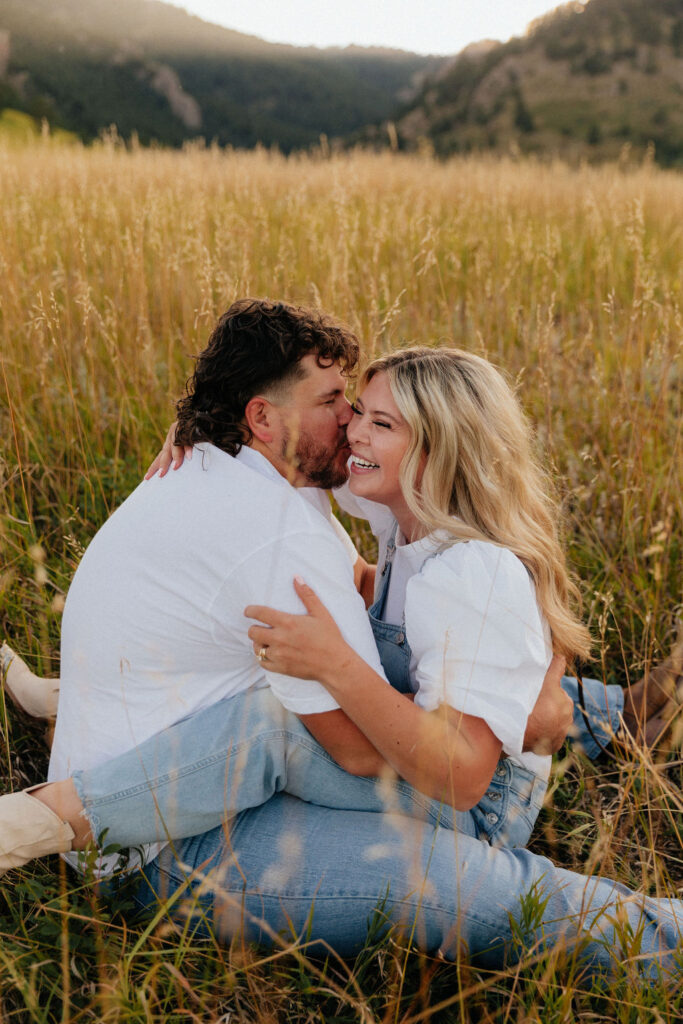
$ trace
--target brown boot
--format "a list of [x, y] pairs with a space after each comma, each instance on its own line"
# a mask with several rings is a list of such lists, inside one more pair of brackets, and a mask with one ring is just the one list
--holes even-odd
[[683, 696], [683, 633], [679, 632], [679, 636], [669, 656], [640, 680], [625, 690], [625, 697], [623, 717], [625, 726], [633, 738], [649, 747], [654, 746], [667, 730]]
[[20, 867], [35, 858], [55, 853], [62, 853], [71, 850], [74, 833], [70, 825], [61, 820], [57, 814], [40, 801], [30, 795], [31, 790], [0, 796], [0, 875], [13, 868]]

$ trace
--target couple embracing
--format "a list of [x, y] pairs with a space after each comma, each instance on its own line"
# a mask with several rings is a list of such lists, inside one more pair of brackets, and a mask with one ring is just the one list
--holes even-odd
[[[549, 780], [550, 757], [574, 721], [585, 748], [593, 753], [626, 723], [642, 729], [679, 682], [680, 654], [629, 693], [586, 680], [589, 730], [561, 665], [589, 652], [589, 635], [571, 608], [575, 596], [557, 535], [557, 517], [520, 408], [500, 374], [482, 358], [452, 349], [407, 349], [379, 358], [365, 370], [354, 406], [345, 399], [346, 379], [358, 364], [358, 342], [348, 328], [319, 312], [261, 300], [241, 300], [219, 319], [178, 410], [176, 472], [167, 474], [168, 449], [160, 473], [140, 485], [93, 539], [74, 577], [64, 612], [59, 707], [48, 784], [0, 799], [0, 870], [18, 866], [34, 856], [61, 851], [78, 868], [78, 853], [99, 839], [128, 850], [123, 874], [119, 856], [99, 856], [103, 887], [125, 883], [142, 909], [167, 898], [169, 915], [193, 914], [197, 928], [264, 941], [285, 930], [352, 956], [364, 944], [369, 920], [380, 901], [387, 921], [429, 951], [453, 958], [463, 944], [481, 964], [496, 966], [520, 954], [520, 932], [528, 949], [578, 944], [589, 965], [609, 970], [621, 957], [619, 935], [641, 935], [638, 969], [647, 976], [671, 969], [683, 926], [683, 904], [637, 894], [608, 879], [572, 874], [525, 849]], [[357, 556], [323, 494], [330, 487], [344, 510], [369, 521], [379, 547], [378, 572]], [[6, 686], [20, 705], [36, 707], [56, 683], [37, 680], [5, 646]], [[539, 919], [523, 926], [522, 899], [533, 890], [541, 894]]]

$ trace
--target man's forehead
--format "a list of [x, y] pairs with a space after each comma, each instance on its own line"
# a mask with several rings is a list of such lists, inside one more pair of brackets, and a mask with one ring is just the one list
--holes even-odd
[[321, 397], [346, 392], [346, 381], [341, 363], [337, 361], [333, 361], [327, 364], [319, 365], [315, 354], [308, 354], [301, 359], [300, 365], [305, 375], [297, 381], [295, 389], [299, 395]]

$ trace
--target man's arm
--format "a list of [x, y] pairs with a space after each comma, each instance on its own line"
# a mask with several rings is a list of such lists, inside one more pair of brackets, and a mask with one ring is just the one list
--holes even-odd
[[298, 716], [309, 732], [341, 767], [350, 774], [358, 776], [377, 776], [389, 770], [389, 765], [364, 734], [351, 720], [343, 710], [340, 708], [332, 711], [316, 714]]
[[363, 598], [366, 608], [370, 608], [374, 601], [374, 595], [375, 577], [377, 566], [373, 564], [368, 563], [359, 555], [354, 565], [354, 582], [357, 590]]
[[528, 720], [524, 740], [523, 750], [542, 755], [547, 755], [558, 751], [565, 740], [573, 722], [573, 701], [562, 689], [561, 682], [566, 666], [565, 658], [555, 655], [552, 660], [544, 678], [540, 694]]

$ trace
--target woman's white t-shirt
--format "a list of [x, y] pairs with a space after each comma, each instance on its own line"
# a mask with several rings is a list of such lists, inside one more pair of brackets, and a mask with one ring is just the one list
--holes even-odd
[[[334, 492], [339, 505], [350, 514], [368, 520], [379, 545], [378, 566], [383, 566], [389, 541], [394, 537], [396, 542], [383, 618], [387, 622], [404, 625], [411, 652], [410, 677], [416, 692], [415, 703], [428, 712], [445, 703], [464, 713], [484, 719], [499, 740], [508, 756], [543, 778], [549, 775], [551, 758], [521, 752], [528, 718], [536, 702], [552, 655], [549, 628], [539, 608], [532, 579], [523, 563], [509, 550], [488, 542], [468, 541], [444, 544], [437, 535], [407, 544], [388, 507], [351, 495], [348, 485]], [[382, 584], [378, 573], [377, 588]]]

